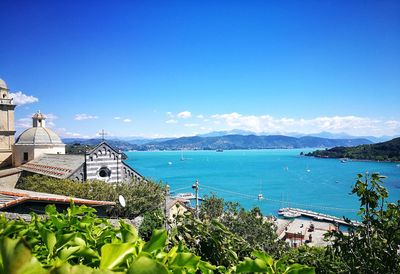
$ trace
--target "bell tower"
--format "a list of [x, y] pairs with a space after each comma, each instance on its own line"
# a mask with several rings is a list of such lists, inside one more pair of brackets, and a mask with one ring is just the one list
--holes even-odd
[[16, 106], [13, 104], [12, 99], [9, 95], [9, 90], [5, 82], [0, 78], [0, 168], [8, 167], [12, 165], [12, 151], [14, 143], [15, 126], [14, 125], [14, 110]]

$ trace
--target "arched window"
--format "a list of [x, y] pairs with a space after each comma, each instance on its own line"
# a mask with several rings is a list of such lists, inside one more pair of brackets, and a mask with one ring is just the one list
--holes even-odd
[[101, 167], [98, 172], [98, 175], [102, 178], [106, 178], [111, 176], [111, 170], [109, 168], [105, 167]]

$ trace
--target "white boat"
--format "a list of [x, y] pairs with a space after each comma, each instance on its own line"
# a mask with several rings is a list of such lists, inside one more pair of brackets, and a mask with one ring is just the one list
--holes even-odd
[[264, 199], [263, 196], [262, 192], [261, 194], [260, 192], [258, 195], [258, 198], [257, 198], [259, 201], [263, 199]]
[[296, 218], [301, 216], [301, 214], [299, 213], [294, 212], [290, 211], [287, 211], [283, 213], [284, 218]]
[[195, 195], [192, 193], [179, 193], [175, 195], [175, 198], [179, 198], [188, 200], [193, 199], [195, 199]]

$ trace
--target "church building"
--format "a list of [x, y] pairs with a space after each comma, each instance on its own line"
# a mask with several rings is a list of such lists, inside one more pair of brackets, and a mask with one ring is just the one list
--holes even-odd
[[9, 90], [5, 82], [0, 78], [0, 168], [9, 167], [12, 165], [12, 154], [14, 142], [14, 136], [15, 132], [14, 123], [14, 110], [16, 106], [12, 103], [13, 99], [9, 96]]
[[9, 91], [4, 81], [0, 79], [0, 168], [15, 166], [26, 174], [40, 174], [61, 179], [70, 179], [83, 182], [89, 180], [101, 180], [110, 183], [116, 183], [131, 180], [141, 181], [143, 177], [131, 167], [122, 160], [122, 152], [110, 146], [107, 142], [103, 141], [94, 148], [83, 155], [79, 155], [65, 154], [65, 145], [57, 134], [52, 130], [46, 127], [46, 116], [39, 111], [32, 116], [32, 127], [21, 133], [14, 144], [14, 112], [15, 106], [9, 96]]

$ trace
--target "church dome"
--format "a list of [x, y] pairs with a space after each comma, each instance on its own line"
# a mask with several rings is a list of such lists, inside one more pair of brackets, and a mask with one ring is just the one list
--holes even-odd
[[50, 129], [42, 127], [34, 127], [26, 130], [19, 136], [15, 144], [28, 145], [53, 144], [63, 144], [60, 138], [55, 132]]
[[0, 79], [0, 88], [7, 89], [8, 89], [8, 88], [4, 80]]

